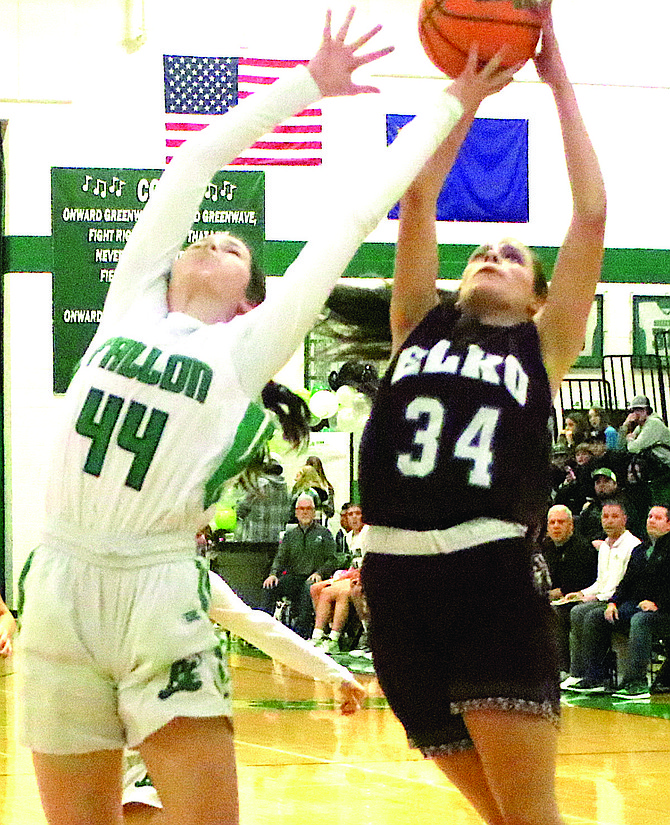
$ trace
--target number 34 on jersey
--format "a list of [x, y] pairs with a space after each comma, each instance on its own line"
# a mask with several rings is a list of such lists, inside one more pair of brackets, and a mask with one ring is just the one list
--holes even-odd
[[[411, 451], [399, 454], [397, 458], [397, 469], [405, 476], [423, 478], [434, 471], [438, 458], [441, 438], [447, 412], [443, 403], [438, 398], [418, 396], [407, 405], [404, 416], [408, 422], [417, 423]], [[501, 410], [493, 407], [481, 406], [459, 436], [454, 446], [453, 457], [471, 463], [467, 478], [469, 484], [476, 487], [487, 488], [492, 484], [490, 471], [493, 460], [493, 441]]]

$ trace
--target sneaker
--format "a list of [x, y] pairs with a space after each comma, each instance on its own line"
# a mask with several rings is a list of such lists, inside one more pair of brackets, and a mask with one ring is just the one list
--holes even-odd
[[326, 653], [330, 655], [335, 654], [339, 654], [341, 651], [339, 643], [339, 640], [329, 639], [331, 638], [324, 637], [325, 645], [323, 646]]
[[586, 679], [582, 679], [571, 685], [570, 690], [579, 693], [590, 694], [601, 693], [605, 693], [605, 688], [603, 684]]
[[312, 638], [310, 641], [316, 648], [321, 649], [326, 649], [329, 641], [328, 637], [323, 636], [317, 639]]
[[137, 751], [126, 749], [124, 755], [123, 793], [122, 802], [123, 806], [130, 803], [140, 803], [151, 807], [162, 808], [162, 804], [147, 772], [146, 767]]
[[561, 681], [560, 686], [561, 690], [570, 690], [573, 686], [581, 681], [581, 677], [578, 677], [569, 675]]
[[645, 699], [650, 698], [651, 694], [648, 686], [646, 682], [637, 682], [628, 684], [616, 689], [612, 694], [614, 698], [626, 699], [630, 700], [637, 699]]
[[364, 658], [372, 661], [372, 653], [369, 649], [363, 648], [358, 648], [349, 651], [349, 656], [356, 658]]
[[663, 694], [670, 693], [670, 685], [662, 681], [657, 678], [653, 682], [650, 689], [651, 694]]

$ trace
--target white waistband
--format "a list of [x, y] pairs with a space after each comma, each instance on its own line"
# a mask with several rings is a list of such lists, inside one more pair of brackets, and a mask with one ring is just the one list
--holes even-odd
[[41, 543], [50, 549], [73, 555], [87, 562], [103, 566], [118, 567], [139, 567], [192, 557], [196, 555], [195, 535], [190, 532], [171, 532], [152, 534], [116, 534], [96, 533], [72, 524], [62, 521], [49, 524], [43, 531]]
[[371, 525], [365, 540], [366, 552], [382, 553], [396, 555], [435, 555], [454, 552], [498, 540], [520, 538], [525, 536], [527, 529], [525, 525], [491, 518], [478, 518], [441, 530], [416, 531], [390, 527]]

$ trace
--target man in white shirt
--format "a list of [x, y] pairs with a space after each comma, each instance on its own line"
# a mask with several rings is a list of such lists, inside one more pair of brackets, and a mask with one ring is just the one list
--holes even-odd
[[571, 624], [570, 639], [570, 676], [561, 683], [561, 688], [583, 692], [604, 692], [604, 685], [586, 679], [587, 663], [583, 647], [583, 632], [585, 619], [594, 610], [604, 611], [607, 602], [611, 597], [624, 574], [633, 549], [641, 541], [626, 529], [627, 517], [624, 505], [618, 501], [610, 500], [603, 504], [601, 519], [603, 529], [606, 534], [606, 540], [593, 542], [598, 550], [598, 569], [596, 581], [580, 591], [568, 594], [565, 598], [582, 602], [573, 608], [570, 615]]

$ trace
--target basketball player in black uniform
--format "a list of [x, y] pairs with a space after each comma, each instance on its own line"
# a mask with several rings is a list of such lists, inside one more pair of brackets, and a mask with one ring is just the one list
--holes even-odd
[[581, 348], [602, 260], [606, 201], [600, 169], [559, 54], [548, 5], [541, 7], [543, 46], [535, 61], [540, 77], [552, 90], [559, 115], [573, 200], [573, 216], [555, 265], [550, 289], [529, 248], [510, 239], [477, 248], [468, 261], [455, 303], [438, 303], [435, 210], [437, 195], [471, 123], [462, 120], [407, 192], [402, 202], [391, 313], [393, 359], [379, 391], [362, 441], [361, 492], [364, 520], [371, 526], [362, 576], [371, 615], [371, 642], [378, 678], [410, 741], [435, 761], [490, 825], [560, 824], [554, 788], [559, 689], [549, 604], [532, 586], [530, 534], [545, 516], [548, 468], [548, 422], [552, 397]]

